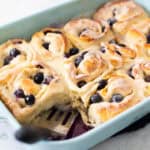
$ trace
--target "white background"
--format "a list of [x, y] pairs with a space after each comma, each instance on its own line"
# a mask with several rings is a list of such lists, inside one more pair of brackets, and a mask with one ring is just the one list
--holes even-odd
[[[24, 16], [30, 15], [30, 14], [41, 10], [42, 9], [54, 6], [55, 5], [57, 5], [57, 3], [61, 3], [63, 0], [19, 0], [0, 0], [0, 25], [5, 24], [14, 20], [15, 20]], [[112, 138], [98, 145], [94, 148], [91, 150], [149, 150], [150, 148], [150, 125], [149, 125], [144, 128], [138, 131], [123, 135]], [[0, 141], [0, 149], [3, 150], [10, 150], [10, 148], [6, 149], [6, 145], [8, 146], [8, 144], [3, 144]], [[16, 150], [15, 146], [14, 149], [12, 143], [11, 144], [11, 150]], [[4, 129], [0, 129], [1, 130], [3, 130]]]

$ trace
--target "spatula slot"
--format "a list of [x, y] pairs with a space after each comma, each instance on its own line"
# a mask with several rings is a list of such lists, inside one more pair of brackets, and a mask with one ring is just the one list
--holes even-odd
[[72, 113], [70, 112], [68, 112], [64, 119], [62, 123], [62, 125], [65, 125], [71, 116]]
[[51, 111], [48, 117], [47, 116], [47, 120], [51, 120], [51, 119], [55, 114], [57, 111], [57, 110], [54, 106], [51, 110]]

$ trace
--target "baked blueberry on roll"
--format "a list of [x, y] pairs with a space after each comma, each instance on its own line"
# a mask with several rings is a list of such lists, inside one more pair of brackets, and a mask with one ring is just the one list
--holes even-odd
[[100, 48], [101, 55], [104, 60], [109, 64], [109, 68], [116, 69], [123, 67], [124, 64], [131, 61], [135, 58], [136, 58], [136, 54], [135, 50], [132, 49], [121, 43], [119, 43], [114, 39], [111, 40], [107, 42], [109, 43], [101, 43]]
[[143, 92], [139, 92], [139, 90], [143, 91], [143, 87], [141, 85], [139, 88], [138, 83], [137, 83], [126, 75], [124, 74], [117, 74], [113, 73], [113, 74], [104, 79], [100, 78], [97, 82], [93, 87], [89, 88], [89, 93], [82, 94], [82, 101], [87, 104], [88, 110], [88, 116], [90, 124], [97, 125], [105, 122], [111, 119], [122, 112], [133, 106], [139, 102], [144, 98]]
[[116, 0], [109, 2], [104, 5], [98, 9], [96, 13], [94, 14], [93, 18], [98, 21], [104, 20], [112, 29], [119, 37], [121, 35], [120, 39], [121, 37], [122, 39], [123, 34], [127, 32], [130, 27], [132, 27], [132, 25], [142, 21], [144, 19], [148, 17], [148, 16], [142, 7], [141, 7], [133, 1], [131, 0]]
[[126, 65], [126, 67], [121, 70], [125, 70], [126, 73], [132, 78], [136, 80], [139, 80], [140, 79], [146, 82], [150, 82], [149, 78], [150, 76], [150, 61], [148, 60], [143, 59], [145, 58], [138, 58], [140, 59], [135, 59], [133, 63]]
[[76, 50], [71, 50], [69, 49], [73, 48], [70, 42], [66, 37], [62, 31], [61, 29], [53, 28], [46, 28], [36, 33], [32, 36], [31, 44], [36, 51], [45, 61], [48, 60], [52, 59], [58, 56], [62, 57], [63, 56], [67, 55], [68, 57], [77, 53]]
[[103, 43], [102, 42], [100, 46], [92, 46], [88, 48], [83, 50], [78, 54], [64, 61], [64, 73], [65, 77], [71, 88], [75, 89], [74, 90], [79, 88], [79, 90], [85, 86], [85, 85], [94, 80], [98, 77], [100, 76], [104, 76], [116, 69], [122, 68], [124, 64], [133, 60], [136, 56], [136, 55], [135, 51], [125, 46], [118, 43], [111, 43]]
[[136, 24], [134, 24], [134, 26], [127, 31], [124, 35], [123, 42], [124, 43], [129, 47], [135, 50], [136, 52], [138, 57], [149, 57], [150, 55], [150, 37], [149, 39], [150, 35], [150, 19], [148, 18], [144, 20], [143, 20], [140, 22]]
[[99, 76], [102, 75], [106, 74], [111, 70], [109, 70], [107, 62], [105, 62], [101, 55], [99, 48], [100, 47], [94, 46], [92, 46], [82, 51], [77, 55], [71, 58], [64, 61], [64, 73], [66, 80], [66, 81], [69, 85], [71, 89], [75, 90], [79, 90], [85, 86], [85, 85], [94, 80]]
[[0, 93], [2, 100], [8, 107], [12, 112], [17, 119], [22, 123], [29, 123], [37, 116], [44, 111], [45, 111], [56, 105], [64, 105], [69, 102], [70, 98], [69, 99], [68, 89], [61, 76], [57, 73], [50, 67], [43, 63], [39, 62], [32, 62], [27, 64], [23, 64], [18, 67], [14, 68], [13, 72], [9, 73], [11, 74], [6, 74], [6, 77], [2, 79], [0, 77]]
[[10, 40], [6, 42], [1, 45], [0, 46], [0, 71], [2, 70], [6, 70], [6, 68], [12, 68], [12, 67], [24, 62], [29, 61], [31, 61], [34, 57], [35, 54], [33, 50], [30, 46], [29, 43], [28, 44], [25, 40], [19, 39], [12, 39], [14, 40]]
[[83, 49], [88, 47], [94, 44], [98, 44], [102, 39], [105, 40], [109, 39], [109, 38], [113, 37], [113, 35], [110, 31], [108, 26], [102, 22], [98, 23], [99, 22], [86, 18], [83, 18], [79, 19], [75, 19], [70, 21], [64, 26], [64, 30], [67, 37], [69, 38], [73, 45], [74, 45], [80, 49]]

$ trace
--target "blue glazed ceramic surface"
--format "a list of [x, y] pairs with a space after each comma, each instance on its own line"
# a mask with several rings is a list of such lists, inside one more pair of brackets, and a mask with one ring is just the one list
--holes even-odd
[[[43, 10], [33, 15], [14, 22], [3, 26], [0, 24], [0, 43], [1, 43], [11, 38], [19, 38], [17, 37], [29, 39], [32, 34], [37, 31], [44, 27], [48, 26], [52, 24], [61, 23], [65, 22], [70, 19], [79, 16], [85, 16], [89, 15], [99, 7], [103, 3], [108, 1], [106, 0], [64, 0], [64, 3], [52, 9]], [[114, 134], [140, 118], [144, 115], [150, 112], [150, 98], [147, 98], [140, 103], [126, 111], [122, 113], [113, 119], [98, 127], [78, 137], [69, 140], [61, 141], [51, 141], [47, 142], [43, 141], [36, 144], [28, 145], [24, 144], [22, 149], [33, 150], [86, 150], [90, 148], [100, 142], [101, 142]], [[0, 101], [0, 126], [3, 122], [12, 126], [14, 131], [20, 127], [18, 123], [4, 105]], [[144, 6], [146, 10], [150, 10], [150, 0], [135, 0], [140, 4]], [[5, 132], [0, 135], [0, 142], [8, 138]]]

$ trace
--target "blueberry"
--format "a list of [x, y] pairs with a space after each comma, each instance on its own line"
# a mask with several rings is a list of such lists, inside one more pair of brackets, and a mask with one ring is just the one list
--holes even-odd
[[111, 28], [113, 25], [114, 24], [118, 21], [114, 18], [111, 18], [107, 20], [108, 23]]
[[48, 85], [54, 78], [52, 75], [50, 76], [45, 77], [44, 82], [43, 80], [43, 84], [47, 84]]
[[107, 80], [100, 80], [99, 83], [97, 90], [100, 90], [104, 88], [107, 84]]
[[19, 89], [15, 91], [14, 94], [17, 98], [24, 98], [25, 97], [24, 92], [22, 89]]
[[145, 82], [150, 82], [150, 75], [146, 75], [144, 78]]
[[103, 100], [103, 98], [97, 93], [93, 95], [90, 97], [90, 104], [95, 103], [102, 102]]
[[89, 52], [86, 51], [84, 52], [74, 60], [74, 63], [77, 68], [81, 62], [84, 58], [85, 54]]
[[35, 98], [32, 94], [30, 95], [26, 95], [25, 98], [25, 103], [28, 105], [33, 105], [35, 102]]
[[83, 59], [83, 57], [82, 56], [78, 56], [74, 61], [75, 66], [78, 67], [79, 65]]
[[104, 53], [106, 52], [106, 50], [104, 46], [101, 46], [100, 49], [101, 52]]
[[110, 101], [113, 102], [121, 102], [122, 101], [124, 97], [120, 94], [113, 94], [113, 95]]
[[3, 66], [4, 65], [8, 65], [13, 58], [21, 54], [19, 50], [15, 48], [14, 48], [10, 50], [9, 56], [7, 56], [4, 60]]
[[149, 43], [150, 45], [150, 34], [148, 34], [147, 37], [147, 43]]
[[77, 84], [77, 85], [79, 88], [83, 87], [86, 83], [86, 81], [82, 80], [83, 81], [79, 81]]
[[71, 48], [69, 51], [69, 53], [71, 56], [76, 54], [80, 51], [79, 50], [78, 48]]
[[19, 55], [20, 55], [20, 51], [18, 49], [14, 48], [10, 51], [10, 54], [9, 54], [11, 57], [15, 57]]
[[46, 49], [49, 50], [49, 47], [50, 43], [46, 42], [41, 45]]
[[8, 65], [13, 58], [12, 56], [8, 56], [6, 57], [5, 58], [3, 64], [4, 65]]
[[38, 84], [41, 84], [44, 78], [44, 76], [42, 72], [37, 72], [39, 73], [35, 74], [34, 78], [34, 82]]
[[77, 48], [71, 48], [68, 53], [65, 53], [65, 55], [67, 58], [78, 53], [79, 51], [79, 49]]

